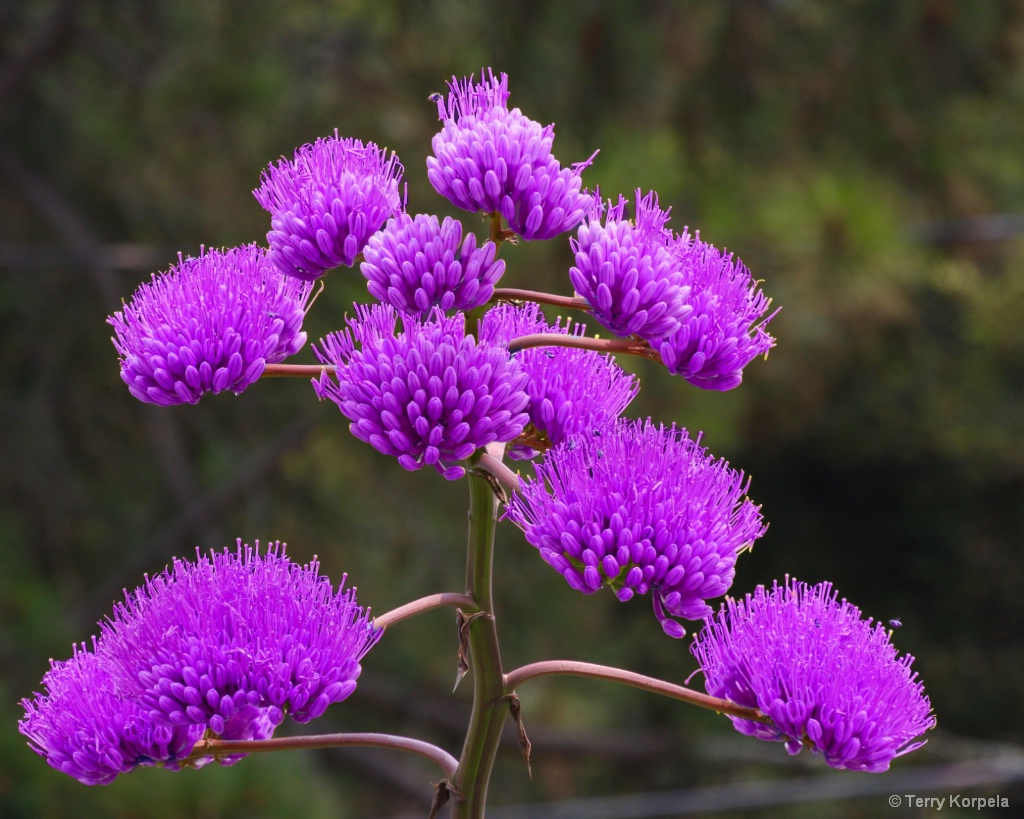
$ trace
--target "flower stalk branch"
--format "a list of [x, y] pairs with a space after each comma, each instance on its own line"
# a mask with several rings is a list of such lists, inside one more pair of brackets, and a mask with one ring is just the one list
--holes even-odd
[[513, 339], [508, 346], [510, 353], [534, 347], [556, 346], [590, 350], [605, 353], [619, 353], [632, 355], [660, 362], [660, 355], [645, 342], [627, 339], [604, 339], [553, 333], [535, 333]]
[[241, 754], [272, 751], [345, 747], [378, 747], [415, 754], [428, 759], [438, 766], [448, 778], [454, 775], [458, 762], [453, 756], [435, 745], [408, 737], [377, 733], [339, 733], [333, 734], [273, 738], [260, 740], [229, 740], [207, 739], [197, 743], [187, 762], [211, 756], [217, 758]]
[[335, 370], [334, 366], [330, 365], [304, 365], [282, 364], [267, 364], [265, 367], [261, 377], [265, 378], [274, 377], [319, 377], [323, 372], [333, 375]]
[[585, 299], [575, 296], [570, 297], [525, 289], [507, 288], [495, 288], [491, 301], [524, 302], [531, 302], [572, 309], [590, 311], [590, 305]]
[[387, 628], [409, 618], [436, 609], [446, 607], [456, 608], [468, 613], [474, 612], [478, 610], [476, 602], [470, 595], [459, 593], [440, 593], [431, 595], [415, 600], [389, 611], [373, 620], [375, 626], [382, 628]]
[[618, 668], [577, 661], [560, 660], [538, 662], [521, 667], [505, 675], [505, 690], [508, 695], [512, 694], [520, 684], [532, 679], [545, 676], [564, 675], [606, 680], [630, 686], [685, 702], [705, 709], [755, 722], [770, 723], [770, 719], [756, 708], [745, 707], [729, 701], [661, 680]]

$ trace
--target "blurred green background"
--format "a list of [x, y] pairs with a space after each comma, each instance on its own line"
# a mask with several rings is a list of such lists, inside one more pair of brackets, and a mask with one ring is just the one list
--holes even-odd
[[[107, 787], [88, 788], [48, 768], [16, 731], [20, 699], [37, 689], [50, 657], [67, 658], [119, 595], [178, 556], [243, 540], [285, 540], [296, 559], [318, 555], [335, 582], [345, 574], [378, 614], [424, 593], [462, 589], [467, 488], [426, 471], [411, 474], [350, 436], [342, 416], [301, 381], [260, 381], [241, 396], [206, 397], [198, 407], [157, 408], [134, 401], [120, 381], [106, 317], [152, 273], [201, 248], [264, 240], [269, 221], [250, 193], [268, 162], [334, 130], [395, 149], [405, 164], [410, 212], [453, 214], [482, 236], [486, 226], [442, 201], [426, 183], [425, 158], [439, 123], [427, 95], [486, 65], [510, 74], [511, 104], [556, 130], [555, 153], [566, 165], [602, 151], [583, 179], [609, 196], [656, 188], [677, 229], [687, 225], [743, 258], [782, 311], [771, 326], [779, 344], [735, 392], [707, 395], [643, 362], [624, 362], [642, 377], [642, 392], [627, 413], [701, 429], [708, 447], [750, 474], [770, 531], [738, 565], [735, 595], [789, 574], [813, 583], [827, 578], [871, 617], [903, 620], [894, 643], [914, 656], [940, 722], [929, 744], [884, 775], [834, 774], [820, 761], [737, 735], [726, 720], [631, 690], [569, 679], [535, 682], [521, 692], [534, 752], [530, 782], [512, 735], [499, 757], [491, 790], [493, 806], [551, 803], [495, 816], [680, 816], [710, 807], [725, 816], [873, 816], [886, 810], [884, 793], [962, 793], [1024, 801], [1019, 746], [1024, 745], [1024, 320], [1024, 3], [1008, 0], [734, 0], [721, 2], [292, 0], [8, 0], [0, 4], [0, 817], [425, 817], [437, 772], [419, 761], [363, 750], [252, 757], [229, 769], [135, 771]], [[687, 644], [663, 636], [645, 598], [619, 605], [610, 594], [579, 596], [507, 524], [499, 530], [497, 594], [505, 667], [556, 657], [607, 663], [680, 682], [695, 668]], [[456, 637], [449, 611], [397, 625], [368, 657], [358, 692], [312, 726], [316, 731], [373, 730], [423, 737], [458, 753], [468, 710], [469, 682], [453, 695]], [[568, 241], [503, 248], [507, 285], [568, 292]], [[307, 319], [311, 341], [341, 326], [353, 300], [369, 300], [359, 273], [337, 271]], [[625, 795], [600, 815], [597, 802], [557, 814], [559, 801]], [[845, 788], [843, 801], [784, 804], [817, 797], [820, 786]], [[644, 795], [678, 790], [660, 813]], [[756, 782], [766, 796], [736, 802]]]

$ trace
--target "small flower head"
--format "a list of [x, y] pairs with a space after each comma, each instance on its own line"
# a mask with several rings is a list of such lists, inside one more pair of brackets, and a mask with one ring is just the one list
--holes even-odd
[[498, 213], [506, 219], [512, 231], [526, 240], [551, 238], [578, 225], [592, 205], [593, 197], [582, 189], [581, 172], [594, 158], [564, 169], [551, 153], [554, 136], [553, 124], [545, 127], [523, 115], [518, 108], [508, 110], [508, 77], [503, 73], [497, 77], [489, 70], [478, 84], [471, 77], [460, 80], [453, 78], [447, 99], [437, 94], [439, 116], [444, 128], [432, 139], [433, 155], [427, 159], [428, 179], [437, 192], [462, 209], [474, 212]]
[[274, 542], [264, 554], [239, 542], [236, 550], [197, 556], [196, 562], [175, 560], [173, 567], [151, 580], [115, 608], [114, 616], [103, 624], [98, 650], [108, 661], [132, 698], [171, 726], [201, 726], [223, 739], [261, 739], [269, 737], [288, 713], [298, 722], [307, 722], [352, 693], [361, 670], [360, 661], [381, 635], [355, 601], [354, 589], [335, 591], [328, 579], [320, 575], [317, 560], [303, 566], [288, 560], [283, 546]]
[[[508, 454], [513, 457], [532, 457], [536, 450], [545, 450], [566, 440], [580, 438], [596, 428], [602, 428], [614, 422], [637, 394], [639, 386], [635, 377], [622, 370], [611, 356], [587, 350], [550, 346], [524, 349], [514, 354], [528, 377], [526, 389], [530, 399], [528, 409], [530, 424]], [[519, 307], [504, 304], [494, 307], [485, 314], [481, 328], [481, 339], [505, 345], [515, 338], [533, 334], [584, 335], [587, 328], [581, 324], [548, 324], [535, 303]]]
[[638, 189], [635, 221], [629, 221], [624, 214], [626, 202], [621, 196], [616, 206], [610, 204], [602, 220], [602, 207], [596, 207], [586, 222], [579, 227], [576, 238], [570, 241], [575, 257], [575, 265], [568, 271], [575, 291], [589, 302], [596, 318], [611, 331], [622, 337], [660, 338], [674, 331], [691, 311], [685, 300], [687, 293], [681, 266], [670, 250], [674, 239], [665, 225], [670, 213], [659, 208], [656, 194], [652, 192], [642, 197]]
[[788, 753], [795, 754], [805, 747], [823, 754], [830, 767], [875, 772], [888, 770], [891, 760], [925, 744], [914, 740], [935, 725], [930, 703], [911, 667], [911, 655], [899, 656], [884, 625], [863, 619], [859, 610], [844, 599], [840, 603], [829, 582], [812, 586], [789, 579], [782, 587], [776, 583], [770, 592], [762, 586], [742, 601], [729, 599], [716, 617], [708, 617], [692, 648], [704, 674], [708, 693], [760, 710], [772, 720], [771, 726], [731, 717], [738, 732], [760, 738], [785, 742]]
[[161, 405], [197, 403], [203, 394], [230, 390], [238, 394], [260, 377], [267, 363], [278, 363], [300, 350], [307, 337], [301, 329], [311, 285], [283, 276], [270, 264], [265, 251], [253, 244], [226, 250], [209, 249], [194, 258], [179, 258], [179, 264], [140, 287], [123, 310], [107, 318], [115, 330], [114, 345], [120, 357], [121, 377], [138, 400]]
[[683, 268], [689, 291], [686, 301], [689, 311], [678, 328], [662, 340], [653, 344], [671, 373], [683, 377], [692, 384], [705, 389], [722, 390], [732, 389], [741, 383], [743, 368], [758, 355], [766, 354], [776, 341], [765, 329], [772, 316], [763, 318], [771, 302], [759, 289], [747, 268], [738, 260], [699, 240], [691, 241], [685, 236], [675, 245], [674, 256]]
[[339, 266], [352, 266], [371, 235], [402, 209], [399, 183], [404, 169], [393, 152], [390, 156], [372, 143], [365, 144], [356, 139], [339, 139], [336, 131], [334, 137], [321, 138], [296, 150], [292, 161], [284, 157], [263, 172], [261, 186], [252, 193], [271, 217], [271, 230], [267, 235], [273, 264], [286, 274], [308, 281], [316, 280], [327, 270]]
[[656, 616], [667, 634], [679, 638], [686, 633], [673, 616], [696, 620], [712, 612], [705, 600], [724, 594], [732, 584], [737, 556], [765, 532], [759, 507], [744, 497], [749, 483], [724, 461], [716, 460], [683, 430], [620, 420], [614, 427], [596, 431], [584, 441], [571, 440], [549, 451], [544, 463], [535, 466], [536, 479], [526, 479], [508, 507], [507, 517], [523, 529], [526, 538], [573, 588], [589, 594], [608, 584], [622, 601], [651, 591]]
[[396, 314], [390, 306], [380, 305], [370, 309], [357, 306], [358, 318], [349, 322], [351, 329], [325, 337], [316, 353], [322, 362], [336, 366], [334, 377], [325, 373], [313, 385], [319, 397], [332, 399], [349, 420], [352, 433], [384, 454], [395, 456], [406, 470], [416, 470], [428, 464], [450, 481], [462, 477], [465, 468], [456, 464], [490, 442], [508, 442], [521, 433], [528, 422], [526, 384], [527, 376], [503, 346], [478, 340], [465, 333], [463, 313], [447, 319], [436, 310], [429, 321], [403, 320], [404, 330], [396, 334]]
[[366, 245], [361, 271], [366, 278], [369, 292], [376, 299], [390, 304], [402, 314], [425, 318], [435, 306], [444, 311], [452, 309], [468, 310], [487, 303], [505, 268], [505, 261], [496, 259], [496, 244], [490, 240], [477, 249], [475, 235], [467, 234], [464, 241], [462, 223], [447, 217], [440, 224], [436, 216], [418, 215], [411, 217], [403, 213], [391, 219], [383, 230], [371, 236]]
[[30, 747], [47, 760], [48, 764], [88, 785], [108, 784], [118, 776], [140, 765], [161, 765], [172, 769], [188, 756], [205, 729], [199, 725], [177, 726], [157, 719], [136, 701], [127, 697], [122, 687], [93, 651], [75, 646], [74, 656], [66, 661], [53, 662], [41, 681], [48, 692], [22, 701], [26, 716], [19, 722], [19, 731], [28, 738]]

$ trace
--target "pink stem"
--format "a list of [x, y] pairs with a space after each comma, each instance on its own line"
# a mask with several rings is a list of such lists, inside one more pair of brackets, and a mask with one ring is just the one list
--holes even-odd
[[458, 608], [468, 613], [475, 613], [479, 608], [476, 602], [471, 596], [461, 593], [440, 593], [427, 596], [403, 605], [380, 616], [374, 618], [374, 626], [385, 628], [417, 615], [437, 608], [448, 607]]
[[606, 680], [627, 685], [689, 703], [705, 709], [756, 722], [769, 723], [770, 719], [757, 709], [741, 706], [730, 701], [705, 694], [660, 680], [617, 668], [576, 661], [554, 660], [534, 663], [516, 669], [505, 675], [505, 690], [509, 695], [523, 682], [537, 677], [553, 675], [567, 675]]
[[447, 777], [453, 777], [459, 762], [444, 750], [432, 744], [407, 737], [375, 733], [341, 733], [333, 734], [274, 738], [262, 740], [221, 740], [215, 739], [199, 740], [189, 758], [199, 758], [207, 756], [219, 757], [243, 753], [304, 749], [315, 749], [351, 746], [377, 747], [403, 751], [423, 756], [438, 765]]
[[324, 372], [333, 374], [335, 370], [334, 365], [302, 365], [280, 364], [267, 364], [261, 377], [315, 377]]

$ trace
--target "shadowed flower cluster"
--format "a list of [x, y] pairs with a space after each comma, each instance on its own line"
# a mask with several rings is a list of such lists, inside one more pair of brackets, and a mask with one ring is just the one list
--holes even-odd
[[229, 390], [239, 393], [258, 379], [268, 363], [279, 363], [300, 350], [307, 337], [301, 329], [311, 285], [283, 276], [270, 264], [265, 251], [253, 244], [226, 250], [210, 249], [193, 258], [179, 258], [179, 264], [140, 287], [126, 307], [108, 318], [115, 331], [113, 342], [120, 358], [121, 376], [133, 396], [145, 402], [167, 405], [198, 402], [203, 394]]
[[795, 755], [804, 747], [823, 754], [830, 767], [873, 772], [887, 771], [892, 759], [915, 750], [925, 743], [912, 741], [936, 725], [930, 704], [916, 673], [909, 670], [914, 657], [899, 656], [884, 625], [863, 619], [859, 610], [844, 599], [840, 602], [829, 582], [814, 586], [788, 579], [784, 586], [774, 585], [770, 593], [762, 586], [743, 600], [728, 600], [716, 617], [709, 617], [691, 648], [705, 676], [707, 693], [760, 710], [772, 719], [772, 726], [732, 717], [735, 728], [742, 733], [766, 740], [783, 741], [788, 752]]
[[447, 100], [440, 94], [436, 95], [442, 130], [432, 139], [433, 155], [427, 158], [428, 179], [436, 191], [458, 207], [473, 212], [497, 213], [504, 217], [513, 232], [526, 240], [548, 239], [577, 226], [593, 205], [593, 197], [582, 189], [581, 172], [594, 158], [564, 169], [551, 152], [554, 136], [553, 124], [545, 127], [523, 115], [518, 108], [508, 110], [508, 77], [503, 73], [497, 77], [489, 70], [476, 84], [472, 76], [461, 80], [453, 78]]
[[172, 568], [148, 581], [114, 608], [91, 652], [82, 647], [67, 663], [55, 663], [43, 681], [49, 693], [24, 702], [26, 716], [18, 726], [50, 764], [88, 784], [102, 784], [140, 764], [173, 765], [188, 756], [203, 733], [225, 739], [265, 739], [290, 714], [297, 722], [307, 722], [352, 693], [361, 670], [360, 661], [381, 635], [356, 603], [354, 589], [335, 591], [315, 560], [303, 566], [288, 560], [283, 544], [273, 543], [264, 554], [239, 542], [236, 550], [197, 556], [196, 562], [176, 560]]
[[456, 464], [491, 442], [508, 442], [521, 433], [528, 422], [525, 372], [503, 346], [478, 340], [465, 333], [465, 317], [461, 312], [448, 319], [437, 310], [428, 321], [403, 318], [403, 331], [396, 334], [396, 312], [388, 305], [369, 307], [356, 306], [357, 318], [349, 321], [350, 329], [327, 336], [315, 350], [321, 362], [335, 366], [334, 376], [326, 372], [312, 382], [319, 398], [330, 398], [350, 421], [351, 433], [385, 454], [395, 456], [404, 469], [417, 470], [428, 464], [450, 481], [462, 477], [466, 469]]
[[293, 160], [283, 158], [263, 172], [261, 186], [252, 193], [271, 217], [271, 230], [267, 235], [272, 261], [283, 273], [308, 281], [317, 280], [325, 271], [338, 266], [352, 266], [371, 235], [402, 209], [399, 183], [404, 169], [394, 154], [389, 155], [372, 143], [364, 143], [356, 139], [341, 139], [336, 134], [296, 149]]
[[544, 462], [535, 466], [536, 479], [524, 479], [505, 514], [523, 530], [526, 538], [574, 589], [590, 594], [607, 584], [622, 602], [651, 591], [655, 613], [665, 632], [676, 639], [685, 635], [684, 629], [672, 616], [698, 620], [712, 611], [706, 600], [724, 594], [733, 581], [737, 556], [765, 532], [759, 507], [745, 497], [749, 482], [723, 460], [716, 460], [681, 428], [654, 426], [649, 420], [645, 423], [624, 421], [579, 440], [571, 440], [549, 451]]
[[[528, 377], [526, 388], [530, 401], [527, 410], [531, 423], [509, 451], [512, 458], [531, 458], [535, 452], [590, 433], [593, 429], [603, 428], [616, 420], [637, 394], [639, 385], [635, 377], [622, 370], [610, 355], [587, 350], [550, 346], [519, 350], [514, 355]], [[520, 307], [504, 304], [494, 307], [485, 314], [481, 327], [481, 339], [505, 345], [514, 339], [534, 334], [585, 335], [586, 327], [580, 323], [548, 324], [536, 303], [530, 303]]]
[[389, 303], [402, 314], [426, 317], [432, 308], [468, 310], [484, 304], [491, 298], [495, 285], [505, 270], [505, 261], [496, 259], [496, 244], [490, 240], [477, 249], [475, 236], [470, 233], [463, 239], [463, 228], [459, 222], [447, 216], [441, 224], [434, 215], [409, 216], [403, 213], [390, 220], [384, 229], [370, 237], [363, 252], [365, 261], [360, 265], [370, 294], [380, 301]]

